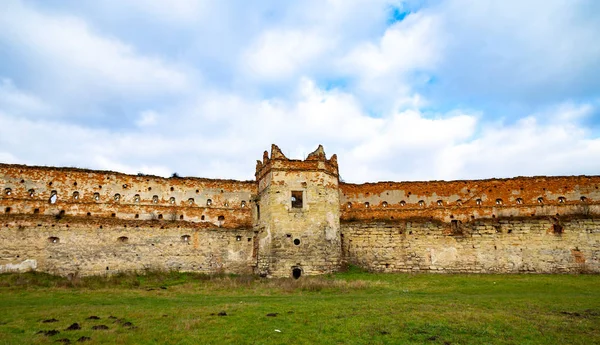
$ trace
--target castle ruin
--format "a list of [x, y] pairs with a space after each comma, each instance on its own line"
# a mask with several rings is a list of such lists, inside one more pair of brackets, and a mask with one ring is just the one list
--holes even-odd
[[35, 167], [0, 163], [0, 271], [23, 271], [32, 269], [62, 275], [95, 275], [127, 271], [172, 270], [212, 273], [257, 274], [270, 277], [296, 277], [336, 272], [349, 263], [380, 272], [557, 273], [600, 272], [600, 176], [523, 177], [465, 181], [391, 182], [352, 184], [340, 182], [336, 155], [327, 158], [321, 146], [302, 160], [289, 159], [274, 145], [256, 164], [255, 181], [244, 181], [181, 177], [167, 178], [71, 168]]

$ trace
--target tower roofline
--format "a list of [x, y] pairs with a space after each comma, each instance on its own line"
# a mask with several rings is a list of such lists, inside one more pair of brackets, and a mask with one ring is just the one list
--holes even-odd
[[255, 176], [257, 180], [259, 180], [270, 171], [322, 171], [335, 177], [339, 177], [337, 155], [333, 155], [328, 160], [322, 145], [319, 145], [316, 150], [310, 153], [305, 160], [288, 159], [277, 145], [272, 144], [270, 158], [267, 151], [264, 151], [262, 160], [257, 160]]

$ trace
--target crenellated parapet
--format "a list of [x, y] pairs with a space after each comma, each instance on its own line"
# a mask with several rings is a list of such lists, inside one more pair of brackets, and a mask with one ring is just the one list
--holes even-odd
[[261, 180], [269, 171], [320, 171], [335, 177], [339, 177], [337, 158], [335, 154], [329, 159], [327, 159], [322, 145], [319, 145], [317, 149], [309, 154], [305, 160], [300, 160], [290, 159], [285, 156], [277, 145], [272, 144], [270, 157], [267, 151], [264, 152], [262, 161], [257, 161], [255, 176], [257, 181]]

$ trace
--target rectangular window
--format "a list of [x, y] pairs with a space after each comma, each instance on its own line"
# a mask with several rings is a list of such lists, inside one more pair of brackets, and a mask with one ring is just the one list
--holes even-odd
[[303, 208], [303, 192], [301, 191], [292, 191], [291, 194], [291, 202], [292, 208]]

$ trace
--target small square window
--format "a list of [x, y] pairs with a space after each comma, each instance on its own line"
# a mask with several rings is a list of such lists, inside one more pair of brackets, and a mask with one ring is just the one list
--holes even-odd
[[303, 208], [303, 192], [301, 191], [292, 191], [291, 194], [291, 200], [292, 208]]

